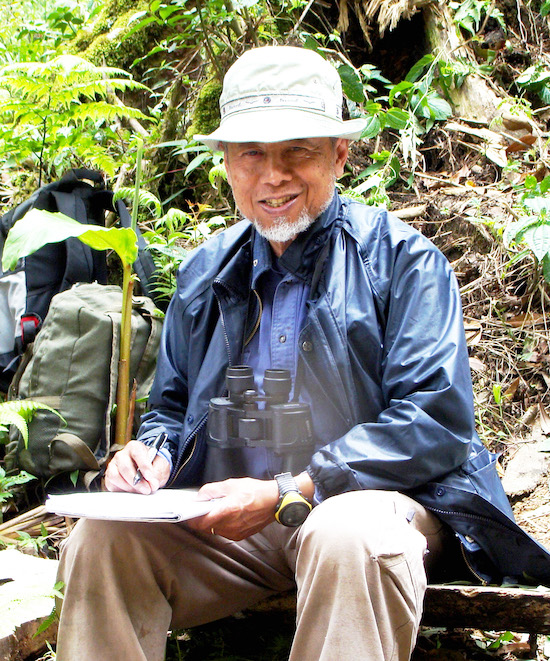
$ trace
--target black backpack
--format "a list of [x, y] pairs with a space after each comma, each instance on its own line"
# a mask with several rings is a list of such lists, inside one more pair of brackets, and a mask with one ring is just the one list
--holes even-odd
[[[6, 392], [13, 376], [24, 348], [33, 341], [44, 320], [53, 296], [78, 282], [107, 284], [106, 251], [95, 251], [75, 237], [63, 242], [46, 245], [31, 255], [21, 260], [13, 271], [0, 272], [0, 390]], [[121, 224], [127, 228], [132, 224], [126, 205], [119, 199], [113, 206], [113, 192], [105, 187], [103, 176], [100, 172], [86, 169], [74, 169], [67, 172], [60, 180], [44, 186], [39, 189], [25, 201], [0, 218], [0, 258], [8, 232], [12, 226], [32, 208], [54, 212], [59, 211], [82, 223], [105, 225], [105, 211], [113, 211], [119, 216]], [[154, 265], [151, 254], [145, 250], [145, 241], [138, 231], [139, 256], [134, 268], [140, 280], [142, 293], [154, 299]]]

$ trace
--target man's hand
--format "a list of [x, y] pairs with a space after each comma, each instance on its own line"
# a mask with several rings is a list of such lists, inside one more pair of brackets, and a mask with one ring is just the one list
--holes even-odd
[[[149, 449], [145, 444], [139, 441], [130, 441], [124, 448], [115, 453], [109, 464], [105, 473], [104, 482], [105, 488], [110, 491], [121, 491], [148, 494], [155, 492], [167, 483], [170, 473], [169, 463], [163, 456], [157, 455], [151, 465], [148, 457]], [[139, 468], [142, 477], [134, 486], [133, 481]]]
[[188, 526], [196, 530], [207, 533], [213, 532], [232, 540], [239, 541], [261, 530], [275, 519], [274, 513], [278, 499], [278, 488], [275, 480], [261, 480], [250, 478], [237, 478], [204, 485], [199, 492], [198, 498], [202, 500], [221, 498], [207, 515], [188, 521]]
[[[239, 541], [256, 533], [275, 520], [275, 511], [279, 496], [278, 486], [276, 480], [261, 480], [250, 478], [237, 478], [204, 485], [199, 492], [199, 499], [220, 499], [207, 515], [193, 519], [187, 522], [188, 526], [196, 530], [207, 533], [214, 533], [235, 541]], [[314, 486], [308, 474], [303, 472], [296, 479], [300, 489], [306, 498], [313, 498]]]

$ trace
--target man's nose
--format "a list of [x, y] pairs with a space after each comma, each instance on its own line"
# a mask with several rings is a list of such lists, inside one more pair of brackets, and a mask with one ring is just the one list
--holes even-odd
[[276, 186], [292, 179], [292, 174], [287, 162], [283, 157], [277, 154], [267, 154], [262, 165], [262, 177], [263, 183], [267, 183]]

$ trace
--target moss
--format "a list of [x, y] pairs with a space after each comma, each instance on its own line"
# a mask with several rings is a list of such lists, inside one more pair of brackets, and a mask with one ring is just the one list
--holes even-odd
[[207, 134], [215, 130], [218, 126], [220, 121], [219, 104], [219, 99], [222, 89], [222, 85], [219, 80], [213, 79], [204, 84], [197, 97], [192, 122], [185, 134], [188, 138], [198, 133], [203, 134]]
[[38, 186], [37, 174], [34, 171], [22, 170], [16, 174], [12, 174], [10, 181], [11, 187], [14, 192], [12, 196], [4, 200], [5, 204], [0, 203], [0, 215], [9, 211], [24, 201], [34, 193]]
[[[125, 39], [125, 35], [136, 25], [129, 26], [130, 19], [139, 11], [146, 10], [148, 6], [147, 1], [134, 2], [134, 0], [110, 0], [105, 5], [100, 15], [90, 30], [80, 32], [70, 46], [71, 51], [79, 54], [98, 66], [108, 65], [130, 71], [135, 60], [147, 53], [151, 46], [161, 34], [162, 28], [154, 23], [136, 31]], [[134, 66], [134, 73], [140, 72]]]

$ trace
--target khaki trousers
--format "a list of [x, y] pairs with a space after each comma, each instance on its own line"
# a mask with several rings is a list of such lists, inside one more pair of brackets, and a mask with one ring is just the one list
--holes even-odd
[[315, 508], [300, 529], [289, 529], [273, 522], [260, 533], [240, 542], [190, 531], [184, 524], [138, 523], [80, 520], [64, 545], [58, 577], [65, 584], [58, 635], [57, 661], [161, 661], [164, 657], [168, 629], [188, 628], [228, 616], [270, 595], [297, 587], [297, 612], [296, 631], [290, 655], [291, 661], [407, 661], [414, 648], [426, 585], [425, 560], [438, 557], [444, 533], [441, 522], [412, 499], [394, 492], [358, 491], [331, 497]]

